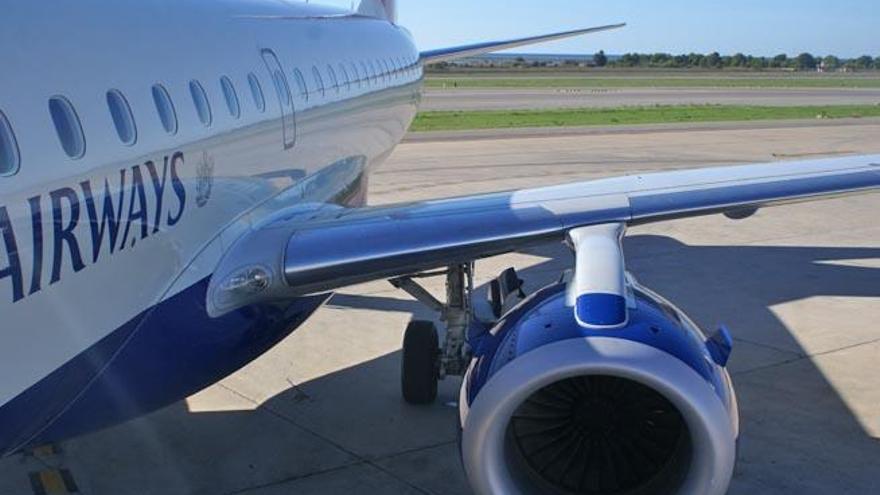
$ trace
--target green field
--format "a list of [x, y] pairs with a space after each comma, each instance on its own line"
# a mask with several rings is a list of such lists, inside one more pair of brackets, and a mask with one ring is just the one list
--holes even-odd
[[469, 76], [455, 77], [432, 75], [426, 79], [426, 87], [433, 88], [591, 88], [599, 89], [610, 88], [880, 88], [880, 77], [808, 76], [740, 77], [647, 77], [641, 76], [633, 77], [559, 76], [543, 76], [539, 77], [529, 76]]
[[704, 106], [667, 106], [538, 110], [482, 111], [426, 111], [418, 115], [411, 129], [416, 132], [433, 131], [573, 126], [600, 126], [700, 122], [753, 121], [768, 120], [856, 118], [861, 117], [880, 117], [880, 105], [805, 106], [783, 107], [702, 105]]

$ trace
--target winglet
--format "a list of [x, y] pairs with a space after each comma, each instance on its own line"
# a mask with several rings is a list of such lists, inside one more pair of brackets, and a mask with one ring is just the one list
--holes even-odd
[[482, 43], [425, 51], [421, 53], [421, 60], [423, 64], [430, 64], [499, 51], [512, 48], [561, 39], [621, 28], [627, 25], [622, 23], [562, 32], [503, 41], [486, 42]]

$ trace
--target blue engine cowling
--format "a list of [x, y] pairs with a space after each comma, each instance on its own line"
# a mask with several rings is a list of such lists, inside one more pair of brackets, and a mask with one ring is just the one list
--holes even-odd
[[563, 281], [536, 292], [506, 314], [490, 331], [472, 339], [475, 354], [462, 385], [460, 405], [461, 444], [464, 466], [472, 486], [478, 494], [682, 494], [723, 495], [727, 490], [735, 464], [739, 414], [730, 378], [724, 367], [730, 344], [726, 332], [710, 340], [685, 314], [657, 295], [628, 278], [627, 287], [628, 321], [618, 329], [589, 329], [576, 320], [569, 282]]

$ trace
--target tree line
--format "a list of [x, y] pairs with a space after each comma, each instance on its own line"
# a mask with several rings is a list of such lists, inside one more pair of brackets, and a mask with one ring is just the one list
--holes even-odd
[[717, 52], [702, 54], [695, 53], [676, 55], [665, 53], [644, 54], [640, 53], [629, 53], [612, 60], [602, 50], [594, 56], [594, 64], [601, 67], [605, 66], [621, 68], [685, 68], [723, 69], [728, 68], [761, 70], [766, 69], [815, 70], [819, 68], [830, 71], [843, 69], [858, 70], [880, 69], [880, 58], [867, 55], [856, 58], [846, 59], [831, 55], [821, 57], [806, 52], [793, 57], [783, 54], [772, 57], [759, 57], [737, 53], [733, 55], [721, 55]]

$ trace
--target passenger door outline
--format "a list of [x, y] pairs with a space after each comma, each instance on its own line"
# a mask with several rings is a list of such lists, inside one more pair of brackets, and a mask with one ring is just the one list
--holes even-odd
[[291, 149], [295, 145], [296, 137], [295, 105], [286, 73], [274, 52], [270, 49], [261, 49], [261, 55], [266, 66], [279, 103], [282, 125], [284, 149]]

